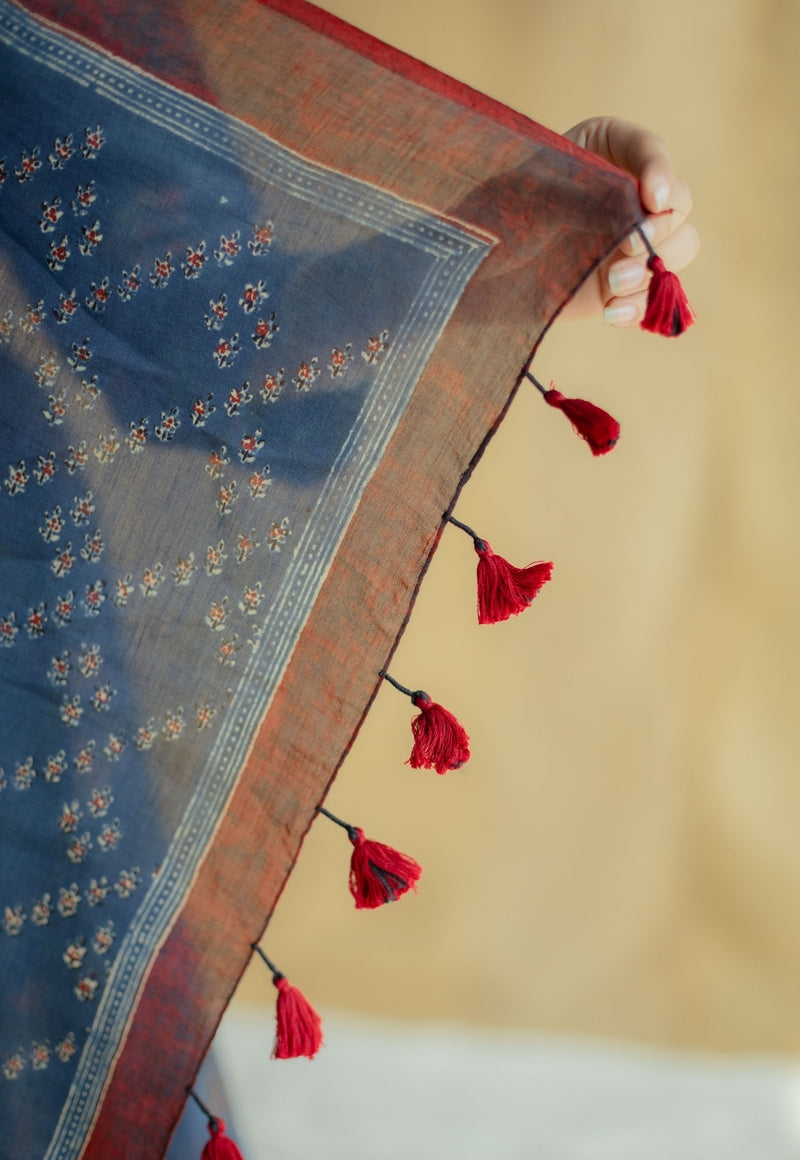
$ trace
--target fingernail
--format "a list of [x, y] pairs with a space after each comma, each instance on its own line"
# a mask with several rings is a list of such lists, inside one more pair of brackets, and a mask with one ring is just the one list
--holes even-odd
[[638, 261], [620, 261], [610, 267], [608, 273], [608, 280], [610, 289], [613, 295], [617, 296], [634, 290], [641, 286], [646, 277], [646, 270]]
[[671, 190], [669, 182], [663, 177], [656, 178], [651, 186], [651, 191], [656, 211], [660, 212], [667, 208]]
[[616, 326], [633, 321], [636, 317], [638, 312], [637, 307], [631, 303], [619, 303], [606, 307], [603, 313], [603, 318], [605, 323], [612, 326]]
[[646, 237], [652, 246], [655, 239], [655, 228], [653, 223], [648, 219], [643, 222], [629, 235], [628, 244], [633, 254], [639, 254], [645, 252], [645, 246], [640, 235], [640, 230]]

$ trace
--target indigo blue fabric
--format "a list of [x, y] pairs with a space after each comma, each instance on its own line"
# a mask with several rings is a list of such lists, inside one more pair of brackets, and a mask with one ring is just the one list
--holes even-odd
[[213, 835], [256, 725], [264, 714], [354, 510], [459, 295], [487, 250], [486, 242], [387, 193], [314, 165], [226, 115], [54, 31], [0, 0], [0, 107], [11, 112], [0, 124], [0, 372], [2, 387], [0, 442], [0, 704], [0, 965], [4, 993], [0, 1031], [0, 1153], [7, 1160], [77, 1157], [143, 977]]

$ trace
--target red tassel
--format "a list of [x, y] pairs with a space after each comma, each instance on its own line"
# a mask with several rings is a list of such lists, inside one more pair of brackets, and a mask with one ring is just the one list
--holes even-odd
[[361, 828], [353, 827], [348, 830], [354, 849], [351, 861], [349, 885], [357, 908], [373, 909], [399, 898], [411, 889], [415, 889], [423, 868], [412, 858], [384, 844], [366, 839]]
[[620, 434], [620, 424], [610, 414], [586, 400], [567, 398], [554, 388], [552, 381], [549, 390], [543, 392], [543, 397], [548, 404], [561, 410], [570, 421], [574, 429], [589, 445], [594, 456], [606, 454], [616, 445]]
[[278, 973], [273, 976], [273, 981], [279, 992], [277, 1002], [276, 1025], [276, 1037], [272, 1058], [283, 1059], [301, 1057], [314, 1058], [322, 1044], [321, 1018], [299, 990], [291, 985], [282, 974]]
[[211, 1118], [208, 1123], [210, 1138], [202, 1150], [201, 1160], [243, 1160], [242, 1154], [234, 1141], [225, 1135], [225, 1122], [218, 1118]]
[[676, 274], [666, 269], [662, 260], [657, 254], [651, 252], [647, 265], [653, 274], [649, 285], [646, 312], [641, 324], [641, 329], [667, 336], [679, 336], [694, 323], [695, 317], [679, 279]]
[[412, 768], [434, 768], [439, 775], [460, 768], [470, 757], [468, 734], [455, 716], [442, 706], [432, 701], [426, 693], [419, 691], [412, 696], [413, 704], [421, 710], [420, 714], [411, 721], [414, 743], [409, 761]]
[[488, 542], [477, 539], [473, 542], [479, 558], [477, 570], [478, 608], [478, 620], [480, 624], [490, 624], [506, 620], [528, 608], [541, 589], [552, 577], [553, 562], [535, 562], [524, 568], [517, 568], [493, 552]]

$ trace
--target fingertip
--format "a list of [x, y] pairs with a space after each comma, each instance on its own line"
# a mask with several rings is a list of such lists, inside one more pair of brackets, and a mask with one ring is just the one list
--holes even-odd
[[642, 183], [642, 198], [645, 208], [659, 214], [668, 208], [672, 192], [672, 185], [669, 179], [665, 174], [657, 172], [646, 177]]

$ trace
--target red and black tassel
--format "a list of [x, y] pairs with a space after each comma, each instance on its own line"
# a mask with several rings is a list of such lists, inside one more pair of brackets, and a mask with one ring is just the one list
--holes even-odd
[[658, 255], [643, 230], [637, 225], [637, 230], [648, 251], [647, 265], [652, 275], [648, 289], [646, 312], [640, 325], [644, 330], [670, 337], [680, 336], [694, 323], [696, 317], [679, 279], [675, 273], [666, 269], [662, 259]]
[[346, 830], [354, 847], [350, 866], [349, 887], [357, 909], [373, 909], [400, 898], [411, 889], [415, 890], [423, 868], [412, 858], [386, 845], [366, 838], [362, 830], [343, 821], [321, 806], [319, 812]]
[[384, 671], [379, 674], [396, 688], [411, 698], [413, 704], [420, 709], [419, 715], [412, 720], [411, 724], [414, 740], [412, 751], [408, 761], [412, 768], [435, 769], [439, 775], [459, 768], [470, 759], [469, 738], [463, 726], [451, 712], [431, 699], [427, 693], [421, 690], [413, 691], [403, 686]]
[[276, 1013], [276, 1035], [272, 1058], [283, 1059], [302, 1057], [313, 1058], [321, 1048], [323, 1037], [320, 1017], [299, 989], [289, 984], [288, 980], [271, 962], [257, 944], [252, 944], [252, 948], [262, 959], [272, 973], [274, 984], [278, 990]]
[[523, 568], [516, 567], [494, 552], [488, 542], [480, 538], [469, 526], [451, 516], [447, 520], [472, 537], [475, 550], [479, 558], [477, 568], [477, 600], [478, 620], [480, 624], [498, 623], [520, 613], [528, 608], [543, 586], [552, 578], [553, 563], [542, 561], [531, 564]]
[[532, 381], [548, 404], [562, 411], [570, 421], [577, 434], [587, 442], [594, 456], [598, 456], [608, 453], [617, 443], [620, 433], [620, 424], [610, 414], [587, 400], [566, 397], [551, 384], [549, 389], [545, 388], [530, 371], [525, 370], [525, 375]]
[[225, 1124], [223, 1120], [213, 1115], [191, 1087], [187, 1087], [186, 1092], [197, 1104], [208, 1120], [208, 1129], [210, 1138], [204, 1147], [201, 1156], [201, 1160], [243, 1160], [242, 1154], [234, 1141], [226, 1135]]

